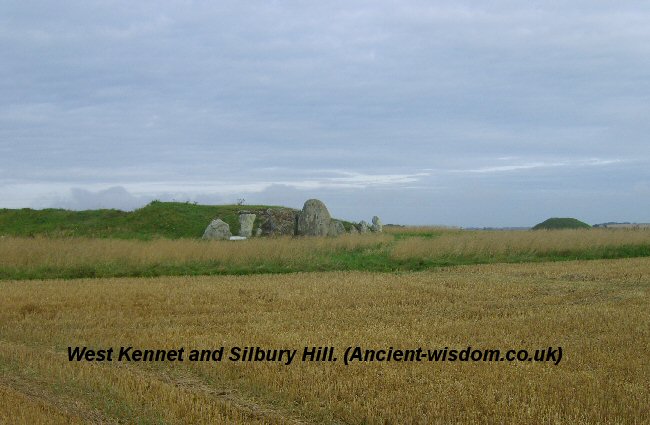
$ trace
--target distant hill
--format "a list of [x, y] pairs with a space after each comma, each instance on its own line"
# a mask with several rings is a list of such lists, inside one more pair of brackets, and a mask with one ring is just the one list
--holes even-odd
[[550, 218], [534, 226], [531, 230], [540, 230], [569, 229], [592, 228], [588, 224], [574, 218]]
[[87, 237], [134, 239], [149, 239], [161, 237], [174, 239], [181, 238], [199, 238], [212, 219], [218, 217], [228, 223], [233, 234], [237, 234], [239, 230], [238, 211], [245, 210], [255, 213], [268, 209], [292, 209], [279, 206], [253, 205], [199, 205], [188, 203], [154, 201], [144, 207], [131, 212], [112, 209], [77, 211], [58, 209], [35, 210], [31, 209], [0, 209], [0, 235], [13, 236]]

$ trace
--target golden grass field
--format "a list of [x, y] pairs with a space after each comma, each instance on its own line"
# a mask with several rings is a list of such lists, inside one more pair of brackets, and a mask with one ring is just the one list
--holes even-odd
[[345, 235], [335, 238], [258, 238], [240, 242], [222, 241], [206, 241], [194, 239], [182, 239], [178, 240], [160, 239], [151, 241], [85, 238], [45, 238], [6, 237], [0, 241], [0, 266], [24, 267], [43, 266], [55, 267], [92, 265], [102, 262], [112, 262], [133, 265], [153, 264], [162, 262], [179, 264], [190, 261], [217, 260], [232, 266], [258, 261], [281, 261], [289, 263], [304, 263], [323, 253], [360, 248], [388, 242], [392, 237], [376, 233], [363, 236]]
[[[399, 273], [335, 272], [270, 275], [16, 281], [0, 281], [0, 423], [306, 423], [399, 424], [412, 423], [641, 424], [650, 422], [650, 364], [650, 258], [547, 263], [478, 265]], [[112, 363], [68, 362], [68, 345], [101, 348], [129, 345], [149, 349], [210, 348], [251, 345], [273, 348], [300, 348], [313, 345], [413, 348], [466, 347], [532, 349], [562, 345], [564, 353], [561, 364], [517, 362], [378, 363], [356, 364], [295, 362], [288, 366], [272, 363]]]
[[[430, 239], [414, 237], [399, 241], [391, 253], [393, 258], [402, 259], [415, 257], [424, 258], [434, 258], [464, 256], [474, 256], [483, 257], [512, 254], [519, 255], [532, 255], [563, 251], [582, 251], [596, 248], [650, 244], [650, 231], [635, 229], [597, 229], [579, 229], [520, 231], [445, 231], [438, 237]], [[418, 235], [417, 229], [413, 234]]]
[[[650, 245], [650, 231], [635, 229], [595, 229], [536, 231], [465, 231], [426, 227], [390, 229], [385, 234], [345, 235], [335, 238], [256, 238], [241, 242], [219, 241], [205, 241], [193, 239], [157, 239], [152, 241], [84, 238], [6, 237], [0, 239], [0, 268], [17, 269], [99, 267], [127, 270], [161, 264], [182, 266], [195, 262], [217, 262], [227, 270], [232, 267], [277, 264], [290, 268], [305, 269], [329, 256], [348, 253], [353, 250], [365, 249], [380, 255], [387, 255], [386, 260], [394, 260], [475, 258], [479, 262], [490, 262], [508, 255], [515, 257], [543, 255], [556, 252], [575, 252], [576, 256], [592, 249]], [[410, 237], [397, 240], [393, 235], [396, 231]], [[436, 231], [436, 238], [418, 236]], [[364, 270], [364, 264], [357, 264], [355, 268]]]

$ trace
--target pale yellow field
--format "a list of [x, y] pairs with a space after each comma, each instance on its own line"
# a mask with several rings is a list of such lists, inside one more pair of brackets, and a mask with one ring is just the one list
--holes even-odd
[[499, 255], [517, 255], [526, 254], [530, 255], [547, 254], [552, 252], [573, 251], [577, 252], [598, 248], [642, 245], [650, 243], [650, 231], [643, 229], [595, 229], [577, 229], [522, 231], [447, 231], [435, 238], [422, 238], [414, 237], [399, 241], [391, 253], [392, 258], [403, 259], [416, 257], [421, 258], [439, 258], [465, 256], [488, 257]]
[[[54, 281], [0, 281], [0, 422], [21, 423], [115, 422], [126, 423], [498, 423], [583, 423], [640, 424], [650, 422], [648, 405], [650, 374], [650, 258], [600, 261], [470, 266], [416, 273], [386, 274], [355, 272], [339, 272], [272, 275]], [[289, 366], [271, 363], [69, 363], [66, 352], [69, 344], [105, 348], [126, 345], [156, 349], [252, 346], [300, 349], [308, 345], [330, 345], [339, 349], [359, 345], [369, 348], [466, 348], [530, 349], [563, 346], [563, 358], [559, 365], [530, 362], [380, 363], [356, 364], [295, 362]]]

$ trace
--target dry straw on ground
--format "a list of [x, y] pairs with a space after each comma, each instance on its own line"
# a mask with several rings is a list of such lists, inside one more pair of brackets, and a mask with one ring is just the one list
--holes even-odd
[[[470, 266], [417, 273], [387, 273], [339, 272], [274, 275], [0, 282], [0, 419], [22, 412], [24, 423], [46, 423], [52, 418], [80, 418], [89, 422], [158, 423], [513, 423], [648, 423], [650, 328], [650, 258], [580, 262]], [[87, 345], [96, 348], [127, 345], [145, 348], [215, 348], [220, 346], [249, 345], [278, 348], [330, 345], [341, 349], [352, 344], [373, 348], [424, 346], [429, 347], [542, 348], [561, 345], [565, 355], [560, 365], [533, 363], [449, 363], [315, 364], [159, 363], [97, 364], [68, 362], [65, 353], [68, 345]]]

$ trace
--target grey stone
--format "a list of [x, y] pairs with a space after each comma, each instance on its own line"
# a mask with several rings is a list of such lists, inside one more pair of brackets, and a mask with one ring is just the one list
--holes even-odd
[[358, 234], [359, 232], [359, 231], [354, 223], [350, 227], [349, 233], [352, 234]]
[[368, 233], [370, 230], [368, 223], [365, 221], [363, 220], [359, 222], [358, 227], [359, 233], [364, 234], [364, 233]]
[[324, 203], [316, 199], [311, 199], [306, 201], [301, 212], [298, 214], [297, 229], [297, 234], [307, 236], [327, 236], [330, 228], [331, 217]]
[[338, 236], [345, 233], [345, 228], [342, 222], [337, 220], [331, 220], [329, 225], [328, 236]]
[[232, 241], [238, 241], [245, 240], [248, 238], [241, 236], [230, 236], [229, 240]]
[[261, 229], [261, 236], [281, 236], [288, 235], [292, 236], [296, 234], [296, 211], [288, 209], [268, 209], [262, 213], [260, 217], [261, 223], [260, 227]]
[[205, 230], [203, 235], [203, 239], [218, 240], [228, 240], [232, 235], [230, 231], [229, 225], [220, 219], [215, 219], [207, 226]]
[[261, 228], [257, 228], [255, 232], [255, 236], [258, 237], [262, 235], [262, 228], [260, 227]]
[[381, 221], [378, 216], [373, 216], [372, 221], [371, 231], [373, 232], [380, 233], [383, 231], [383, 225]]
[[239, 213], [239, 219], [240, 227], [239, 236], [245, 237], [247, 238], [252, 236], [253, 226], [256, 216], [256, 215], [251, 213], [245, 212], [247, 213]]

